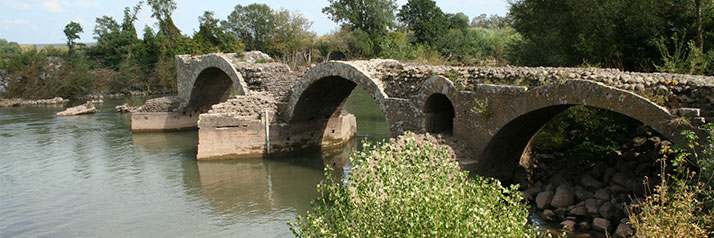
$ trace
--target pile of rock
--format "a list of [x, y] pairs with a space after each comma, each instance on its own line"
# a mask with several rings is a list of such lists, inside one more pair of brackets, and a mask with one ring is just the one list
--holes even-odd
[[233, 117], [240, 118], [260, 119], [263, 113], [267, 110], [273, 114], [277, 109], [277, 105], [274, 98], [272, 96], [265, 93], [254, 93], [256, 94], [244, 96], [238, 96], [231, 98], [225, 102], [214, 105], [212, 107], [207, 114]]
[[140, 108], [136, 106], [131, 106], [127, 103], [124, 103], [124, 104], [116, 106], [115, 109], [117, 112], [122, 113], [130, 113], [135, 112]]
[[535, 183], [528, 184], [522, 194], [533, 204], [540, 218], [547, 221], [560, 223], [562, 229], [566, 231], [580, 230], [612, 234], [616, 237], [630, 237], [633, 232], [632, 228], [628, 223], [628, 210], [630, 205], [636, 203], [652, 190], [657, 181], [660, 171], [656, 158], [661, 147], [670, 145], [672, 143], [652, 134], [648, 137], [637, 137], [620, 152], [616, 152], [608, 159], [595, 163], [589, 167], [574, 168], [565, 166], [559, 171], [550, 171], [552, 166], [548, 166], [548, 160], [576, 164], [578, 161], [569, 161], [555, 158], [551, 155], [537, 155], [538, 161], [535, 166], [532, 179]]
[[256, 63], [261, 63], [272, 62], [272, 58], [267, 54], [264, 53], [260, 51], [251, 51], [243, 53], [243, 56], [240, 60], [244, 62], [253, 64]]
[[165, 96], [167, 97], [162, 97], [151, 99], [146, 101], [145, 104], [135, 111], [144, 112], [172, 112], [178, 110], [180, 103], [178, 97], [174, 96]]
[[95, 105], [91, 102], [87, 102], [84, 104], [68, 108], [65, 110], [61, 112], [56, 113], [57, 116], [69, 116], [78, 115], [91, 114], [99, 112], [94, 106]]

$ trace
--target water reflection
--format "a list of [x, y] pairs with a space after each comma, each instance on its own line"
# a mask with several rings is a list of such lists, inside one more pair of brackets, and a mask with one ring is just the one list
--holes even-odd
[[[309, 207], [310, 202], [318, 195], [316, 189], [317, 184], [324, 179], [322, 167], [327, 166], [333, 167], [335, 176], [342, 176], [343, 169], [348, 163], [351, 143], [342, 148], [324, 151], [310, 151], [283, 157], [259, 158], [222, 161], [200, 161], [196, 163], [199, 180], [200, 194], [218, 213], [250, 217], [261, 216], [265, 213], [280, 213], [287, 212], [294, 215], [304, 213]], [[188, 177], [193, 175], [184, 175]]]

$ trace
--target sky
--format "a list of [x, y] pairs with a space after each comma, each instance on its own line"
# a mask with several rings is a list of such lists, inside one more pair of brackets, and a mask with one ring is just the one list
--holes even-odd
[[[0, 38], [24, 44], [45, 44], [64, 43], [66, 38], [63, 32], [64, 26], [71, 21], [80, 23], [84, 30], [79, 42], [94, 42], [92, 33], [94, 28], [96, 18], [106, 15], [112, 17], [119, 23], [123, 17], [124, 7], [136, 5], [139, 1], [99, 0], [0, 0]], [[173, 15], [173, 20], [183, 34], [192, 34], [198, 30], [198, 16], [202, 15], [204, 11], [213, 11], [216, 18], [225, 19], [237, 4], [246, 5], [253, 3], [264, 3], [275, 9], [286, 9], [292, 11], [297, 11], [313, 22], [312, 31], [322, 35], [336, 29], [337, 25], [321, 12], [322, 8], [328, 5], [328, 0], [308, 0], [304, 1], [286, 0], [235, 0], [231, 1], [219, 0], [176, 0], [177, 8]], [[436, 0], [437, 4], [445, 13], [453, 13], [462, 12], [472, 18], [483, 13], [490, 15], [494, 14], [502, 16], [506, 14], [508, 6], [507, 0]], [[156, 22], [151, 17], [150, 9], [144, 5], [135, 24], [139, 35], [146, 24], [156, 29]], [[405, 4], [407, 0], [396, 0], [399, 6]]]

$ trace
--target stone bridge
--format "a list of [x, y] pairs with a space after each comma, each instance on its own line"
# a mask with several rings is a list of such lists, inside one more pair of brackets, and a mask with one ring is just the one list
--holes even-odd
[[[166, 129], [195, 126], [199, 128], [199, 160], [286, 151], [317, 145], [327, 146], [337, 144], [354, 136], [354, 117], [342, 111], [342, 105], [356, 86], [366, 90], [384, 113], [393, 137], [406, 131], [438, 133], [445, 132], [470, 145], [476, 158], [462, 158], [460, 162], [464, 168], [484, 174], [508, 179], [528, 144], [540, 128], [554, 116], [573, 105], [582, 105], [610, 110], [640, 121], [676, 143], [684, 143], [684, 138], [678, 133], [683, 129], [694, 129], [714, 117], [714, 77], [672, 74], [623, 72], [615, 69], [523, 67], [457, 67], [424, 65], [391, 60], [337, 61], [322, 63], [300, 72], [292, 72], [287, 66], [276, 63], [256, 63], [233, 54], [213, 54], [200, 56], [178, 56], [178, 93], [171, 116], [159, 116], [163, 124], [151, 128], [141, 127], [142, 121], [151, 121], [152, 112], [137, 113], [132, 117], [133, 129]], [[183, 122], [174, 127], [168, 125], [177, 120]]]

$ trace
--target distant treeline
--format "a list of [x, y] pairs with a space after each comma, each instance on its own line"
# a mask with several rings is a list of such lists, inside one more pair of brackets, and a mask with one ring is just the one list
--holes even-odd
[[[507, 17], [480, 15], [471, 19], [463, 13], [445, 13], [431, 0], [411, 0], [399, 7], [394, 0], [328, 0], [329, 4], [321, 10], [341, 27], [321, 37], [310, 31], [312, 23], [300, 13], [273, 9], [264, 4], [237, 5], [226, 19], [217, 19], [210, 10], [199, 16], [199, 30], [191, 35], [184, 34], [174, 25], [172, 14], [176, 8], [176, 0], [150, 0], [125, 8], [121, 21], [108, 16], [98, 17], [93, 31], [96, 45], [88, 46], [76, 42], [84, 30], [78, 23], [70, 22], [65, 28], [67, 47], [58, 48], [52, 47], [22, 49], [17, 43], [0, 40], [0, 77], [0, 97], [38, 98], [55, 96], [76, 97], [92, 93], [119, 93], [133, 90], [148, 91], [175, 91], [175, 55], [220, 52], [240, 53], [246, 50], [260, 50], [291, 66], [304, 65], [334, 59], [390, 58], [432, 64], [467, 65], [590, 66], [619, 68], [625, 70], [650, 72], [657, 71], [712, 75], [714, 71], [714, 39], [714, 4], [710, 1], [638, 0], [630, 1], [608, 0], [603, 1], [561, 0], [546, 1], [524, 0], [512, 1]], [[138, 12], [147, 6], [157, 21], [156, 29], [145, 25], [140, 39], [134, 26]]]

